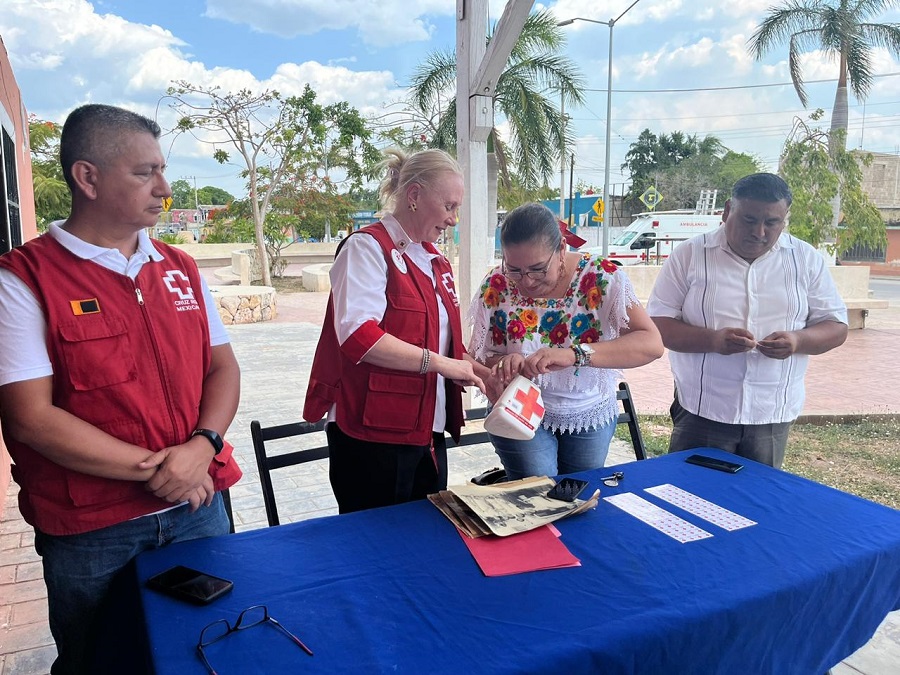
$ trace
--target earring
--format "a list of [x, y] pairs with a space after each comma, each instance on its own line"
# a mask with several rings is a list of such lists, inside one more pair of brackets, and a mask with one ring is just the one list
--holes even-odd
[[417, 206], [415, 202], [410, 202], [408, 206], [408, 209], [413, 212], [416, 212], [417, 208]]
[[560, 269], [560, 277], [562, 278], [566, 278], [567, 276], [567, 270], [566, 261], [564, 257], [561, 262]]

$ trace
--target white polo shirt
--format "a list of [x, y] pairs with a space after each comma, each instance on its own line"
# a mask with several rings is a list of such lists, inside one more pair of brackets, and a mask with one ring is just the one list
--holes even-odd
[[[0, 269], [0, 346], [0, 386], [11, 383], [49, 376], [53, 373], [46, 346], [46, 323], [41, 306], [30, 289], [19, 277], [5, 269]], [[117, 249], [105, 248], [88, 243], [61, 229], [61, 221], [52, 224], [45, 236], [50, 236], [79, 258], [91, 261], [107, 269], [135, 279], [145, 262], [164, 260], [143, 230], [139, 231], [137, 251], [128, 259]], [[205, 281], [201, 278], [202, 287], [210, 333], [210, 345], [214, 346], [229, 343], [229, 337]]]
[[[729, 249], [723, 227], [714, 232], [692, 238], [675, 249], [662, 268], [650, 297], [647, 310], [651, 317], [669, 317], [693, 325], [716, 330], [727, 327], [745, 328], [759, 341], [775, 331], [794, 331], [828, 320], [847, 324], [847, 311], [821, 255], [810, 245], [786, 233], [782, 234], [772, 249], [750, 264]], [[679, 403], [690, 412], [710, 420], [732, 424], [767, 424], [793, 421], [801, 414], [805, 397], [804, 379], [809, 355], [797, 354], [783, 360], [767, 358], [755, 349], [741, 354], [689, 353], [670, 351], [669, 358], [677, 389]]]

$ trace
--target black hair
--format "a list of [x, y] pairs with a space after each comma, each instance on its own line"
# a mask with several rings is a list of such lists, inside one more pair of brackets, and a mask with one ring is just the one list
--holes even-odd
[[149, 133], [158, 139], [162, 131], [155, 121], [141, 115], [122, 108], [101, 104], [87, 104], [77, 108], [70, 113], [65, 122], [61, 133], [60, 144], [60, 161], [64, 177], [70, 189], [74, 192], [75, 186], [72, 174], [72, 167], [75, 162], [83, 160], [98, 164], [108, 161], [119, 145], [122, 136], [127, 133]]
[[555, 250], [561, 247], [562, 236], [557, 217], [550, 209], [539, 203], [534, 202], [520, 205], [506, 215], [501, 228], [500, 236], [501, 246], [506, 246], [534, 242], [540, 240], [550, 249]]
[[732, 189], [731, 197], [735, 199], [749, 199], [764, 202], [777, 202], [784, 199], [789, 207], [792, 202], [792, 194], [788, 185], [780, 176], [770, 173], [755, 173], [739, 179], [734, 185]]

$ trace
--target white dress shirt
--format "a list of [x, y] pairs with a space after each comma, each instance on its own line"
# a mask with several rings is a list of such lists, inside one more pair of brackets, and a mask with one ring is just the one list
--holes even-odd
[[[784, 232], [769, 252], [749, 263], [730, 250], [723, 227], [717, 231], [692, 238], [676, 248], [661, 269], [648, 303], [648, 313], [653, 317], [667, 317], [714, 330], [729, 327], [745, 328], [759, 341], [775, 331], [794, 331], [828, 320], [847, 323], [847, 311], [821, 255], [808, 244]], [[690, 412], [710, 420], [731, 424], [768, 424], [794, 421], [801, 413], [805, 396], [804, 379], [809, 357], [805, 354], [796, 354], [783, 360], [769, 358], [754, 350], [738, 354], [668, 352], [680, 404]]]
[[[388, 270], [383, 250], [375, 237], [367, 235], [354, 235], [346, 240], [330, 271], [335, 328], [338, 341], [341, 345], [361, 326], [371, 319], [381, 324], [387, 305], [387, 280]], [[404, 257], [413, 263], [435, 283], [432, 261], [437, 255], [427, 252], [420, 243], [412, 242], [398, 221], [390, 214], [385, 214], [381, 221], [393, 241]], [[443, 375], [438, 375], [433, 431], [441, 433], [446, 425], [446, 390]], [[449, 316], [443, 302], [437, 297], [440, 327], [439, 348], [441, 355], [448, 355], [450, 342]], [[328, 420], [335, 421], [336, 404], [329, 413]]]
[[[53, 372], [46, 345], [46, 321], [40, 304], [30, 289], [19, 277], [5, 269], [0, 269], [0, 346], [0, 386], [10, 383], [51, 376]], [[150, 239], [143, 230], [139, 231], [137, 251], [128, 259], [117, 249], [105, 248], [85, 242], [61, 228], [61, 221], [52, 224], [45, 236], [50, 236], [79, 258], [91, 261], [109, 270], [135, 279], [146, 262], [164, 260], [163, 256], [155, 249]], [[211, 346], [227, 344], [230, 340], [206, 283], [201, 277], [202, 288], [209, 327]]]

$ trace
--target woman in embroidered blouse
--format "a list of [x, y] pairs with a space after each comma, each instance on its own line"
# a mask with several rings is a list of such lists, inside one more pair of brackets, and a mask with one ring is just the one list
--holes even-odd
[[509, 212], [501, 229], [502, 264], [486, 276], [470, 307], [469, 319], [474, 327], [469, 350], [476, 359], [488, 366], [505, 387], [518, 373], [535, 381], [541, 388], [545, 411], [542, 424], [531, 441], [519, 441], [491, 435], [492, 441], [510, 480], [533, 475], [556, 475], [603, 467], [618, 414], [616, 387], [620, 368], [638, 367], [659, 358], [664, 351], [660, 334], [640, 303], [626, 274], [611, 262], [591, 254], [569, 251], [555, 214], [539, 203], [528, 203]]

